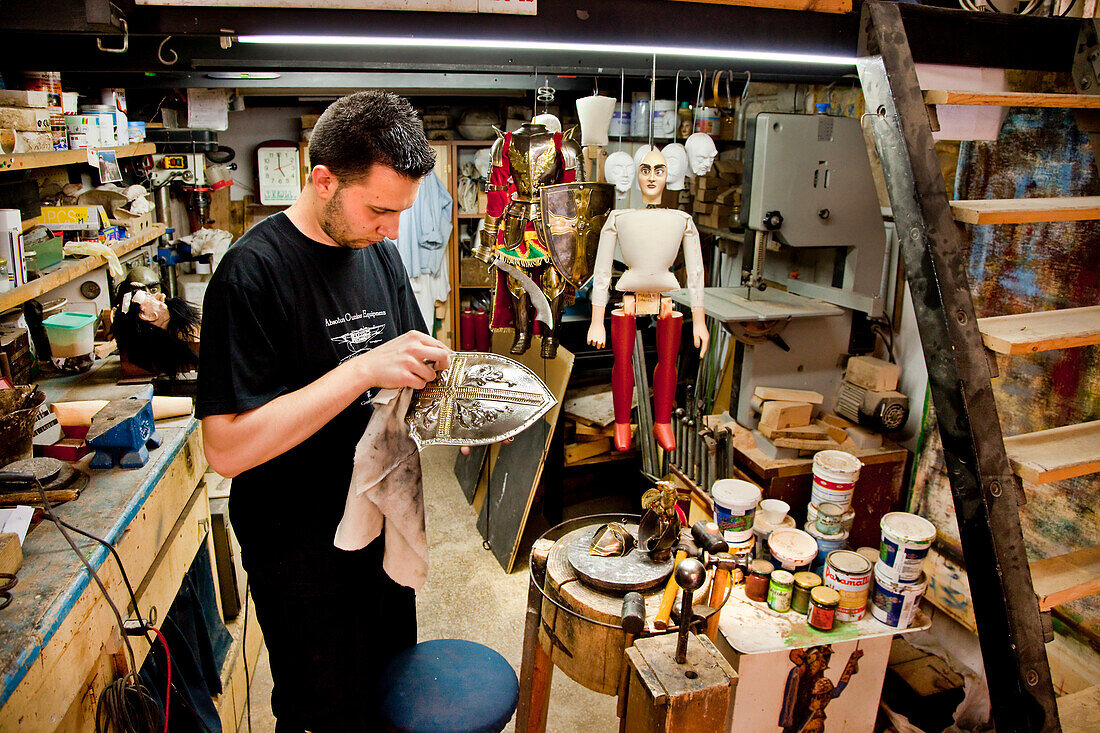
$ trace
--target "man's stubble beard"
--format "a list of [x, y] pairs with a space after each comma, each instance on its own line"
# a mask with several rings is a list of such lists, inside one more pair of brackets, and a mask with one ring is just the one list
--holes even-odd
[[342, 187], [338, 187], [334, 195], [324, 204], [319, 224], [322, 231], [334, 241], [339, 247], [353, 249], [361, 249], [374, 244], [373, 240], [361, 238], [353, 238], [341, 205], [344, 191]]

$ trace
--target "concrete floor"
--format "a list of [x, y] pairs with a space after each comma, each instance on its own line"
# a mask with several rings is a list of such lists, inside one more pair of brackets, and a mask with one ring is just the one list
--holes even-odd
[[[482, 539], [476, 528], [476, 515], [465, 499], [452, 472], [457, 448], [434, 447], [422, 453], [430, 569], [428, 581], [417, 597], [419, 639], [458, 638], [485, 644], [502, 654], [519, 674], [528, 582], [526, 551], [512, 574], [506, 575], [490, 552], [482, 548]], [[547, 728], [548, 733], [581, 733], [617, 730], [616, 698], [593, 693], [558, 671], [553, 678]], [[251, 697], [251, 732], [272, 733], [275, 722], [270, 710], [271, 677], [265, 649], [257, 669], [252, 674]], [[603, 507], [579, 507], [571, 513], [595, 513]], [[249, 731], [247, 715], [238, 731]]]

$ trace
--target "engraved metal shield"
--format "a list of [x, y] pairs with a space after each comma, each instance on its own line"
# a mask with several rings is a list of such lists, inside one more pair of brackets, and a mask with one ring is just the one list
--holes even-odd
[[540, 418], [556, 404], [555, 397], [537, 375], [521, 363], [493, 353], [475, 352], [458, 352], [453, 354], [449, 368], [439, 373], [436, 380], [417, 393], [407, 418], [410, 426], [410, 435], [421, 449], [429, 445], [481, 445], [500, 441], [520, 433]]
[[614, 204], [614, 186], [606, 183], [574, 182], [545, 186], [540, 189], [540, 219], [538, 223], [538, 233], [554, 265], [574, 288], [583, 288], [593, 276], [600, 233]]

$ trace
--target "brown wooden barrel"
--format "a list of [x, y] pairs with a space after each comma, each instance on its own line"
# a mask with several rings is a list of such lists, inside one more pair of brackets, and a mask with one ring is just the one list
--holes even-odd
[[[571, 567], [567, 558], [567, 548], [582, 533], [590, 531], [592, 527], [583, 527], [567, 534], [555, 543], [549, 554], [544, 590], [548, 596], [579, 614], [581, 618], [563, 611], [543, 598], [541, 623], [538, 640], [555, 665], [575, 681], [592, 690], [603, 694], [616, 695], [624, 660], [625, 632], [591, 623], [592, 619], [617, 626], [621, 624], [622, 596], [598, 591], [582, 584]], [[652, 631], [651, 618], [657, 614], [664, 586], [644, 593], [646, 609], [646, 629]], [[637, 525], [627, 525], [636, 534]]]

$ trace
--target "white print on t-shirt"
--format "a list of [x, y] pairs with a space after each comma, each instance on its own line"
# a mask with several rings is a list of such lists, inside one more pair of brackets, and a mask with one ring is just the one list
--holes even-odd
[[385, 330], [386, 324], [379, 324], [360, 328], [332, 338], [333, 342], [347, 346], [351, 353], [341, 359], [341, 363], [346, 360], [370, 350], [381, 334]]

